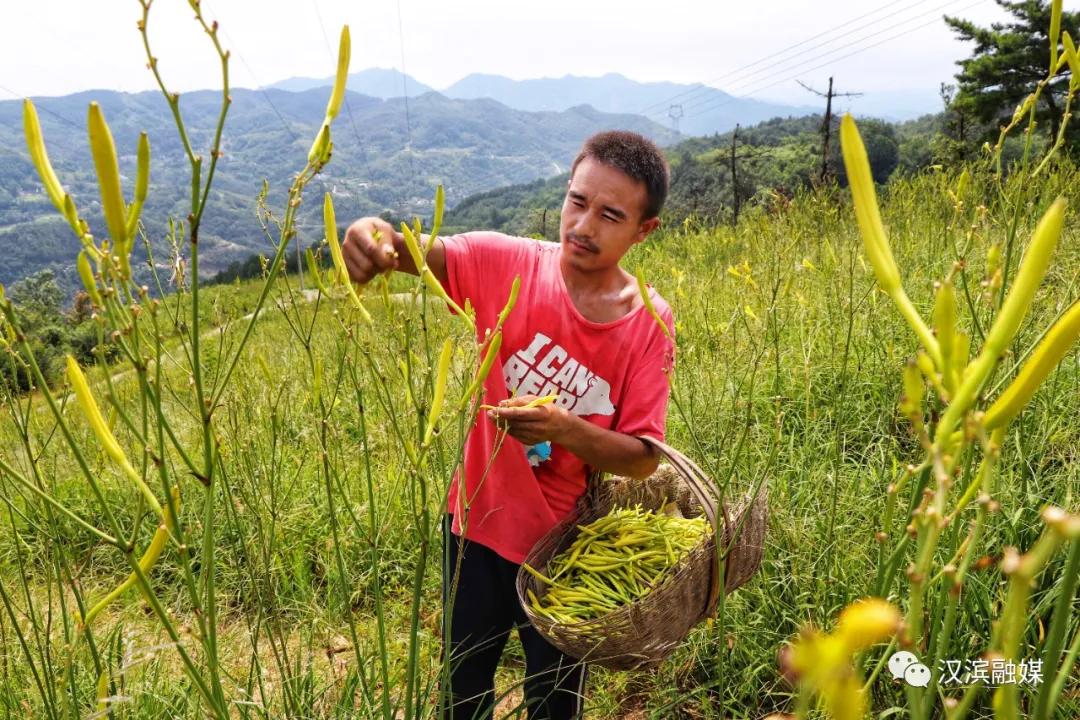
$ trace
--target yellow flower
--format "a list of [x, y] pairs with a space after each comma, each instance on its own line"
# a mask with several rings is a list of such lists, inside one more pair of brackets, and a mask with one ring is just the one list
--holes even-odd
[[900, 622], [900, 613], [890, 602], [877, 598], [868, 598], [853, 603], [842, 611], [835, 633], [850, 651], [858, 651], [894, 636]]
[[828, 715], [836, 720], [862, 720], [866, 711], [866, 700], [862, 690], [862, 681], [851, 660], [853, 654], [890, 637], [895, 633], [900, 621], [900, 613], [893, 605], [881, 599], [870, 598], [857, 601], [843, 610], [834, 632], [828, 635], [812, 630], [804, 630], [792, 646], [791, 667], [800, 678], [803, 685], [818, 695]]
[[824, 705], [828, 715], [836, 720], [863, 720], [866, 709], [866, 701], [861, 689], [862, 684], [850, 660], [850, 651], [841, 639], [833, 635], [825, 636], [816, 632], [805, 633], [797, 640], [793, 649], [792, 664], [804, 684], [816, 693]]

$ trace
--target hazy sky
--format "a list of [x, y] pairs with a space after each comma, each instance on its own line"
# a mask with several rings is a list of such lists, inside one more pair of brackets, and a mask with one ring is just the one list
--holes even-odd
[[[789, 77], [823, 88], [833, 73], [839, 90], [873, 91], [935, 88], [955, 73], [954, 61], [970, 51], [943, 26], [942, 13], [955, 14], [985, 23], [1004, 16], [993, 0], [833, 0], [829, 3], [789, 0], [740, 2], [672, 0], [651, 3], [601, 0], [546, 0], [526, 3], [502, 0], [202, 0], [206, 15], [221, 22], [223, 44], [233, 52], [232, 85], [250, 88], [292, 76], [325, 76], [333, 73], [332, 53], [341, 24], [350, 23], [353, 41], [352, 69], [402, 66], [418, 80], [439, 89], [472, 72], [496, 73], [519, 79], [618, 72], [641, 81], [705, 82], [735, 94], [806, 104], [818, 102]], [[57, 95], [96, 87], [132, 91], [153, 88], [136, 25], [141, 10], [137, 0], [5, 0], [0, 32], [0, 99], [31, 95]], [[151, 40], [167, 83], [178, 91], [219, 86], [216, 56], [192, 20], [186, 0], [155, 0], [150, 19]], [[778, 53], [776, 62], [749, 64]]]

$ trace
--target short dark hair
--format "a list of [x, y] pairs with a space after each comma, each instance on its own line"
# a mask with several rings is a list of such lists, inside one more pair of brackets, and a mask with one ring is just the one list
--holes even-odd
[[646, 204], [643, 214], [644, 219], [658, 216], [664, 204], [669, 186], [669, 171], [667, 162], [658, 147], [646, 137], [634, 132], [614, 130], [596, 133], [587, 139], [572, 165], [571, 176], [580, 162], [586, 158], [592, 158], [604, 164], [617, 169], [633, 179], [644, 184], [646, 189]]

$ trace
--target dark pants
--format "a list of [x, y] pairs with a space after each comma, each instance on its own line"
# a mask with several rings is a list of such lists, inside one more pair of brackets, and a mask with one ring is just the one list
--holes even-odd
[[450, 649], [450, 690], [443, 714], [444, 720], [477, 720], [491, 718], [495, 702], [494, 682], [497, 666], [511, 630], [516, 627], [526, 659], [525, 697], [529, 720], [568, 720], [581, 717], [586, 672], [584, 665], [562, 653], [539, 635], [529, 622], [516, 597], [515, 580], [519, 566], [503, 558], [487, 547], [451, 534], [449, 515], [444, 526], [444, 542], [447, 546], [449, 562], [443, 573], [443, 604], [447, 607], [450, 586], [457, 571], [457, 588], [450, 614], [449, 642], [444, 642], [444, 651]]

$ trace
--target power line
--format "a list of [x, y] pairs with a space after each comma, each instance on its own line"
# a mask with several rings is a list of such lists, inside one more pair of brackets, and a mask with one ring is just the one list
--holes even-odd
[[[85, 130], [85, 127], [57, 113], [40, 103], [35, 103], [34, 107], [81, 131]], [[4, 86], [0, 85], [0, 89], [8, 93], [18, 99], [28, 98], [28, 96], [22, 95]]]
[[[866, 40], [895, 30], [899, 27], [926, 17], [933, 16], [936, 20], [938, 12], [961, 0], [949, 0], [927, 12], [912, 16], [871, 33], [857, 38], [844, 44], [826, 50], [811, 57], [801, 62], [813, 62], [856, 45]], [[763, 72], [767, 77], [772, 68], [762, 68], [737, 79], [729, 88], [729, 92], [737, 93], [741, 87], [752, 85], [760, 80]], [[830, 44], [833, 40], [812, 47], [778, 61], [778, 64], [787, 64], [799, 57]], [[849, 36], [855, 32], [876, 24], [875, 22], [837, 36], [834, 40], [838, 40]], [[704, 98], [691, 103], [691, 107], [703, 104], [714, 98]], [[893, 17], [897, 12], [880, 18], [884, 20]]]
[[[721, 75], [708, 80], [696, 87], [681, 92], [665, 100], [647, 106], [636, 114], [654, 114], [645, 112], [656, 107], [668, 104], [679, 98], [718, 89], [709, 85], [766, 62], [772, 63], [783, 62], [791, 58], [782, 58], [788, 53], [808, 43], [884, 10], [892, 8], [895, 3], [888, 3], [831, 28], [827, 29], [777, 52], [770, 53]], [[860, 29], [868, 27], [913, 7], [931, 1], [929, 0], [919, 0], [914, 3], [883, 17], [873, 21], [842, 35], [815, 46], [819, 47], [832, 42]]]
[[[863, 36], [854, 40], [809, 58], [804, 62], [813, 62], [856, 45], [868, 39], [876, 37], [895, 29], [900, 26], [931, 16], [935, 19], [930, 22], [937, 22], [938, 12], [962, 0], [950, 0], [936, 7], [928, 13], [913, 16], [891, 26]], [[761, 79], [751, 81], [751, 78], [761, 74], [764, 70], [759, 70], [737, 81], [731, 92], [738, 92], [740, 86], [751, 85]], [[716, 98], [707, 98], [690, 104], [691, 107], [702, 105]], [[797, 57], [804, 53], [800, 53], [784, 61]]]
[[[830, 65], [907, 35], [938, 22], [938, 17], [934, 19], [883, 39], [879, 41], [858, 49], [839, 57], [833, 58], [811, 68], [801, 69], [797, 72], [770, 83], [760, 85], [740, 95], [726, 98], [714, 98], [713, 101], [720, 100], [720, 102], [703, 103], [698, 105], [698, 112], [690, 113], [685, 117], [694, 117], [727, 105], [765, 90], [781, 83], [789, 81], [799, 76]], [[957, 11], [961, 12], [986, 2], [986, 0], [978, 0], [962, 7]], [[829, 52], [810, 60], [812, 61], [833, 53]], [[762, 79], [769, 80], [770, 76]]]
[[402, 72], [403, 94], [407, 136], [407, 142], [406, 153], [408, 158], [414, 182], [416, 178], [415, 166], [412, 156], [412, 145], [411, 124], [407, 83], [408, 78], [405, 60], [405, 48], [402, 17], [401, 6], [401, 0], [397, 0], [397, 15], [398, 19]]
[[[248, 71], [255, 83], [259, 93], [267, 103], [280, 122], [283, 127], [290, 138], [290, 142], [297, 140], [298, 136], [294, 133], [281, 113], [271, 99], [268, 93], [258, 79], [248, 63], [241, 54], [237, 51], [237, 56]], [[228, 43], [234, 48], [236, 47], [226, 31], [222, 30]]]
[[[806, 59], [804, 63], [810, 63], [827, 58], [843, 50], [856, 46], [869, 39], [879, 36], [896, 28], [927, 17], [933, 17], [930, 21], [910, 28], [902, 33], [892, 35], [883, 42], [935, 23], [939, 20], [939, 12], [950, 6], [954, 5], [963, 0], [950, 0], [927, 13], [913, 16], [889, 27], [860, 37], [842, 45], [817, 54]], [[726, 104], [728, 98], [709, 97], [689, 104], [689, 108], [699, 108], [715, 103], [719, 100], [726, 101], [719, 104]], [[756, 84], [770, 79], [785, 70], [781, 69], [749, 83], [744, 80], [740, 80], [737, 85], [752, 87]], [[759, 91], [763, 88], [759, 87], [751, 91], [744, 93], [738, 88], [729, 93], [737, 97]], [[853, 53], [834, 58], [825, 63], [817, 65], [813, 70], [844, 58], [850, 57]], [[878, 43], [864, 47], [856, 52], [875, 47]], [[808, 72], [806, 69], [800, 72]]]

